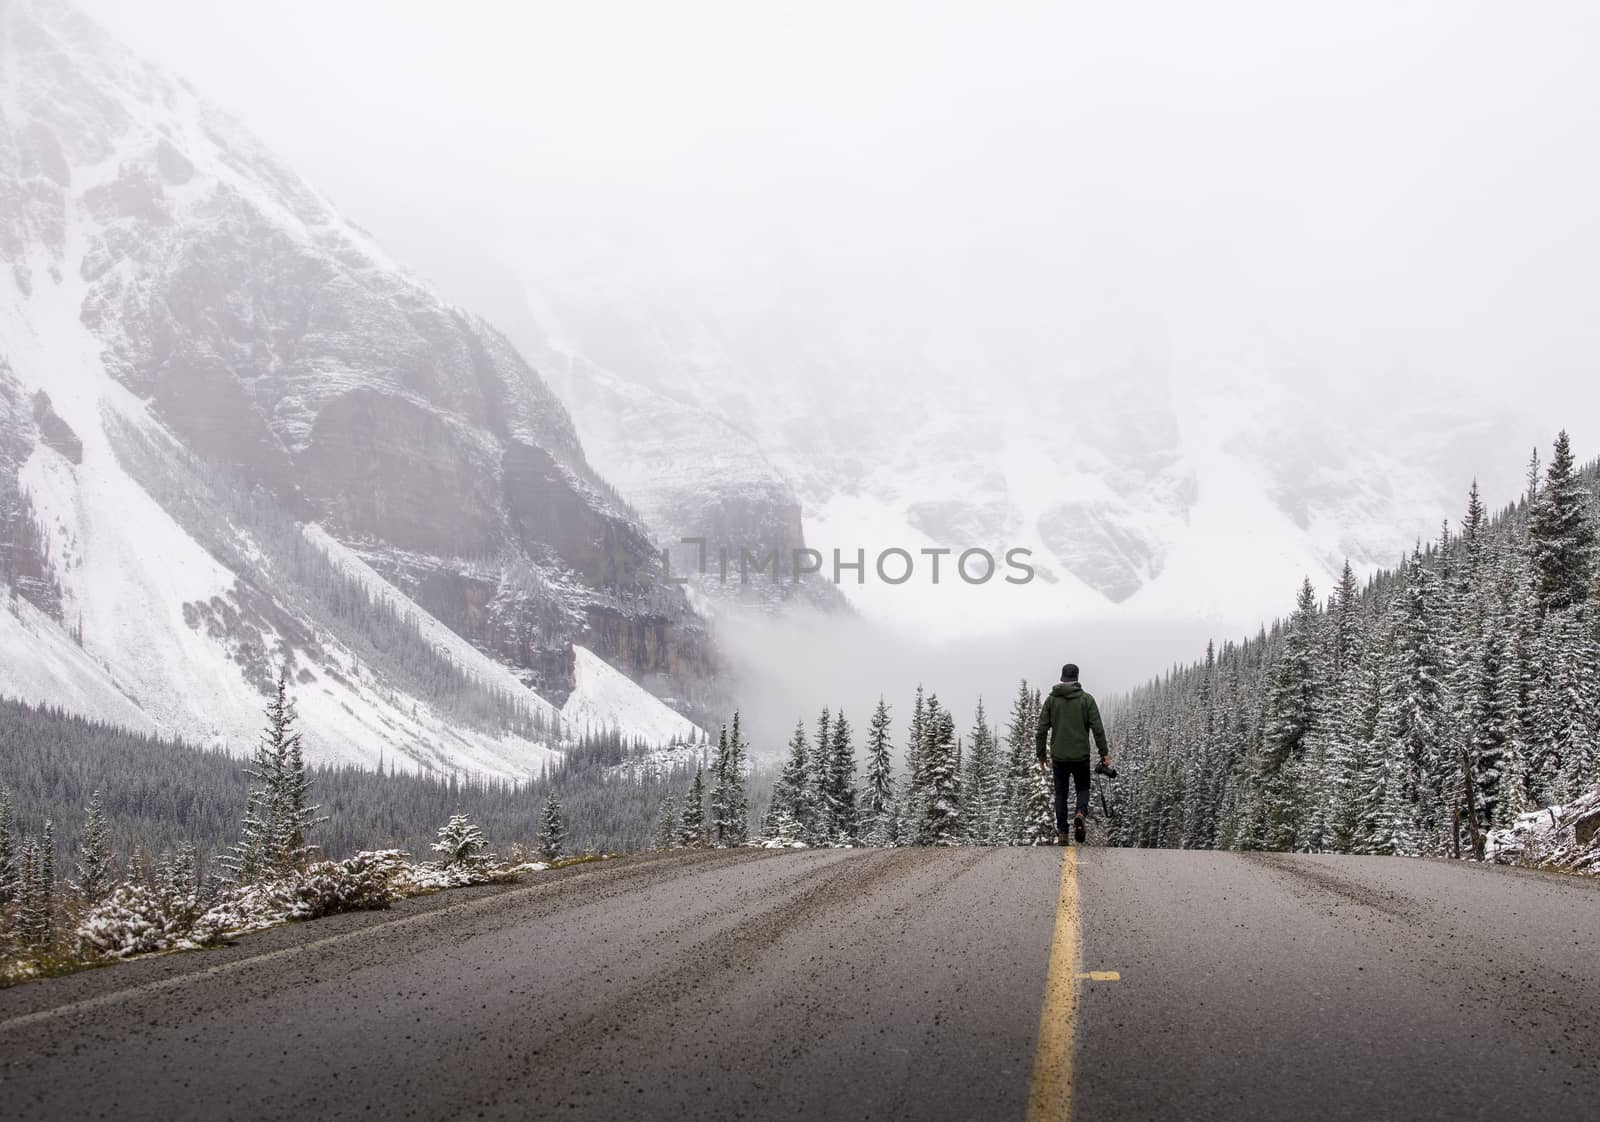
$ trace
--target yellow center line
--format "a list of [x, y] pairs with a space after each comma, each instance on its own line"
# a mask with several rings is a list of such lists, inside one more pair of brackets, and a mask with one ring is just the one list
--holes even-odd
[[1027, 1122], [1067, 1122], [1070, 1112], [1071, 1071], [1074, 1042], [1074, 1020], [1079, 972], [1078, 930], [1080, 921], [1077, 894], [1075, 847], [1064, 850], [1057, 914], [1045, 986], [1027, 1114]]

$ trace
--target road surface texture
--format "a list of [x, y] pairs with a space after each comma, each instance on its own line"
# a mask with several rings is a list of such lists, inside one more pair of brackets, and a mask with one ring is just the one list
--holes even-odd
[[1600, 1116], [1600, 970], [1595, 953], [1600, 889], [1569, 878], [1423, 861], [1087, 849], [699, 852], [648, 855], [543, 873], [517, 886], [464, 890], [251, 936], [220, 950], [158, 958], [0, 991], [0, 1118], [393, 1119], [1065, 1119], [1574, 1119]]

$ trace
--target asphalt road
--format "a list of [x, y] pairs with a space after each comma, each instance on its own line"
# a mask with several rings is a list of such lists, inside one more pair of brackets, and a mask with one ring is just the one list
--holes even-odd
[[868, 1119], [1439, 1119], [1588, 1118], [1600, 1111], [1599, 888], [1573, 879], [1433, 862], [1090, 849], [673, 853], [567, 868], [506, 888], [466, 890], [255, 935], [215, 951], [163, 957], [0, 991], [0, 1118], [149, 1118]]

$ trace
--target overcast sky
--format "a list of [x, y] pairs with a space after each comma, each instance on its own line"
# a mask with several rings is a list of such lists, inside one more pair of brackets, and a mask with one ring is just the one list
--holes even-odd
[[86, 0], [88, 9], [141, 52], [171, 65], [248, 123], [351, 215], [424, 272], [453, 245], [494, 252], [543, 279], [626, 261], [716, 298], [779, 270], [820, 273], [852, 299], [896, 300], [937, 276], [998, 339], [1047, 338], [1064, 305], [1088, 305], [1107, 333], [1161, 339], [1179, 376], [1207, 377], [1246, 354], [1286, 376], [1417, 383], [1561, 396], [1560, 417], [1594, 405], [1600, 338], [1600, 79], [1593, 61], [1600, 11], [1595, 3], [1092, 3], [1074, 4], [486, 2], [429, 4], [384, 0]]

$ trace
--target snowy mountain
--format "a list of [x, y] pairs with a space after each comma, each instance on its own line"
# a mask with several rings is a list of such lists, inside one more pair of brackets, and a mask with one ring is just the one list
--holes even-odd
[[[656, 274], [619, 263], [567, 269], [535, 261], [523, 270], [531, 312], [552, 355], [542, 361], [597, 466], [648, 497], [646, 514], [672, 532], [717, 525], [727, 492], [794, 494], [796, 514], [770, 542], [802, 537], [829, 558], [867, 552], [867, 580], [846, 571], [841, 591], [864, 613], [926, 636], [977, 634], [1046, 621], [1197, 618], [1240, 629], [1269, 614], [1306, 573], [1325, 590], [1347, 557], [1365, 572], [1392, 561], [1464, 504], [1458, 481], [1483, 472], [1490, 494], [1515, 495], [1515, 473], [1504, 470], [1547, 432], [1502, 398], [1412, 393], [1307, 377], [1288, 385], [1257, 355], [1225, 368], [1184, 369], [1160, 349], [1072, 344], [1074, 326], [1064, 310], [1059, 345], [1038, 328], [983, 321], [936, 279], [904, 277], [905, 299], [875, 303], [828, 292], [829, 277], [797, 282], [779, 270], [730, 282]], [[967, 586], [951, 577], [952, 556], [936, 589], [926, 565], [904, 586], [887, 586], [871, 569], [882, 549], [1030, 549], [1037, 578], [1027, 586]], [[618, 403], [632, 401], [641, 416], [671, 418], [652, 429], [649, 456], [640, 453], [641, 422], [618, 425]], [[651, 472], [662, 461], [681, 465], [670, 475]]]
[[[254, 740], [263, 694], [278, 667], [289, 667], [314, 757], [365, 763], [398, 758], [416, 768], [522, 775], [540, 766], [563, 730], [562, 704], [608, 674], [613, 692], [642, 681], [695, 706], [709, 695], [713, 656], [705, 628], [680, 588], [668, 582], [644, 525], [588, 461], [565, 408], [506, 339], [480, 319], [442, 302], [245, 132], [181, 83], [138, 61], [70, 7], [47, 0], [0, 0], [0, 576], [11, 604], [0, 627], [0, 691], [243, 751]], [[652, 711], [636, 735], [650, 737], [671, 723]], [[620, 723], [644, 705], [604, 710]]]

